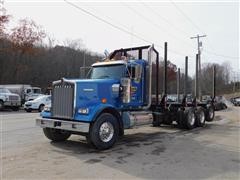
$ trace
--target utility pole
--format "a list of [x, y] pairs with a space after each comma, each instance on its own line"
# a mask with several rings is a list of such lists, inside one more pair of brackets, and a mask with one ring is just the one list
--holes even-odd
[[0, 15], [5, 15], [6, 13], [6, 9], [4, 7], [4, 0], [0, 0], [0, 10], [1, 14]]
[[201, 101], [202, 99], [201, 84], [202, 83], [201, 78], [201, 52], [200, 47], [202, 47], [202, 41], [201, 43], [200, 38], [206, 37], [208, 35], [196, 35], [198, 36], [190, 37], [190, 39], [197, 39], [198, 51], [198, 63], [199, 77], [199, 95]]

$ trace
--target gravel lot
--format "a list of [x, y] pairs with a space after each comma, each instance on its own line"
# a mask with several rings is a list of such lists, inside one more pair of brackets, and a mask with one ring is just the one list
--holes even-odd
[[195, 179], [199, 178], [204, 179], [240, 179], [240, 107], [230, 107], [229, 109], [216, 113], [215, 121], [207, 124], [205, 128], [197, 128], [190, 131], [185, 131], [177, 129], [174, 125], [157, 128], [146, 126], [126, 131], [126, 135], [110, 150], [100, 151], [93, 149], [87, 145], [84, 137], [78, 136], [72, 136], [68, 141], [60, 143], [53, 143], [44, 137], [41, 129], [35, 126], [35, 118], [39, 115], [38, 113], [12, 112], [0, 112], [1, 128], [1, 179], [67, 179], [81, 178], [122, 179], [128, 178], [133, 179]]

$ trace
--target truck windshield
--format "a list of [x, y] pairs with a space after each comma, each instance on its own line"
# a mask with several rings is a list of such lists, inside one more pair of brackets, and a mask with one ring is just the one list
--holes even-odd
[[114, 65], [100, 66], [96, 66], [92, 68], [90, 75], [90, 79], [119, 79], [123, 77], [124, 75], [126, 66], [122, 64], [120, 65]]
[[0, 93], [11, 93], [8, 89], [4, 88], [0, 88]]
[[37, 89], [33, 89], [33, 93], [36, 94], [40, 94], [41, 93], [41, 89], [35, 88]]

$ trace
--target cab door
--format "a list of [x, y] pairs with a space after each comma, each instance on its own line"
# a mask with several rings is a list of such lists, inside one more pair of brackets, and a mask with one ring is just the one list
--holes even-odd
[[143, 84], [143, 69], [141, 64], [133, 63], [135, 64], [130, 64], [128, 67], [129, 75], [130, 73], [131, 85], [131, 90], [130, 88], [131, 96], [129, 106], [136, 108], [143, 105], [143, 99], [144, 101], [143, 93], [144, 95], [143, 89], [144, 91]]

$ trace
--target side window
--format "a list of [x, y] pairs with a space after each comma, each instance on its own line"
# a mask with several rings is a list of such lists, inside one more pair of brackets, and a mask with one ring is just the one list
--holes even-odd
[[137, 64], [138, 65], [129, 66], [128, 68], [128, 72], [130, 73], [130, 77], [132, 80], [133, 78], [135, 82], [139, 82], [141, 79], [142, 69], [141, 65]]
[[135, 78], [135, 66], [130, 66], [128, 67], [128, 71], [130, 74], [130, 78], [133, 79]]
[[27, 95], [29, 93], [31, 93], [31, 89], [27, 89], [26, 91]]

